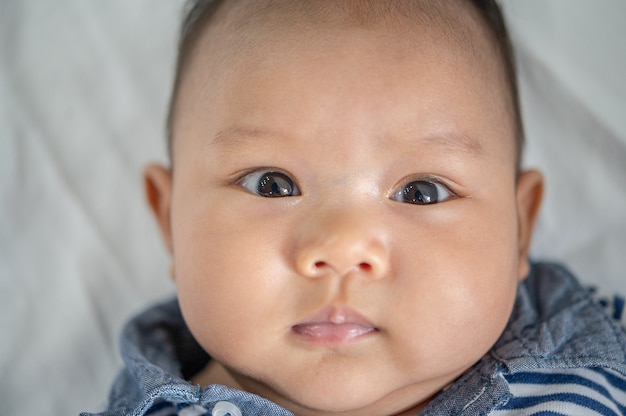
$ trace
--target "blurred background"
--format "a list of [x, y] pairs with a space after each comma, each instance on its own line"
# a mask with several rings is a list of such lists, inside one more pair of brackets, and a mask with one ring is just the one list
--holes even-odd
[[[168, 276], [168, 258], [144, 201], [141, 177], [142, 166], [151, 161], [166, 162], [164, 119], [173, 73], [178, 26], [182, 15], [183, 0], [3, 0], [0, 4], [0, 309], [0, 403], [3, 414], [77, 414], [83, 410], [95, 411], [104, 407], [111, 382], [122, 364], [116, 347], [121, 326], [132, 314], [175, 292]], [[527, 139], [526, 166], [538, 167], [546, 174], [547, 192], [532, 251], [534, 258], [562, 260], [584, 280], [606, 292], [626, 292], [626, 82], [622, 79], [626, 69], [626, 1], [614, 0], [502, 0], [518, 56]]]

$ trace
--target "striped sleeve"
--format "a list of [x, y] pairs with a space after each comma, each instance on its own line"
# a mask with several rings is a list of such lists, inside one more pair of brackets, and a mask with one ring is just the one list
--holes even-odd
[[512, 397], [507, 403], [492, 413], [494, 416], [527, 415], [547, 416], [568, 415], [598, 415], [615, 416], [626, 415], [626, 377], [611, 370], [599, 368], [580, 369], [560, 369], [538, 370], [513, 374], [505, 377], [508, 381]]

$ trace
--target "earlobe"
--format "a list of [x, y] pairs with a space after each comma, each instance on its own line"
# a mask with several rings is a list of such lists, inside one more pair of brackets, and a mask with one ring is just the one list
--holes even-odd
[[544, 183], [542, 174], [535, 170], [529, 170], [521, 173], [518, 178], [517, 183], [516, 195], [517, 199], [518, 231], [519, 265], [519, 279], [522, 280], [528, 275], [529, 271], [528, 255], [534, 227], [537, 219], [542, 200]]
[[156, 219], [166, 246], [171, 255], [173, 251], [170, 215], [171, 209], [172, 178], [170, 170], [160, 165], [152, 164], [145, 167], [143, 173], [146, 198], [149, 205]]

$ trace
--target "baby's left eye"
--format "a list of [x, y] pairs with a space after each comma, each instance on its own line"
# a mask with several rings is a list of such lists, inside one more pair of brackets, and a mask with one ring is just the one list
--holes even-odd
[[391, 199], [395, 201], [419, 205], [427, 205], [442, 202], [452, 197], [452, 193], [444, 186], [436, 182], [424, 180], [415, 180], [404, 185], [392, 195]]
[[239, 185], [251, 193], [261, 196], [270, 198], [296, 196], [300, 194], [299, 190], [293, 179], [285, 173], [271, 170], [260, 170], [249, 173], [239, 180]]

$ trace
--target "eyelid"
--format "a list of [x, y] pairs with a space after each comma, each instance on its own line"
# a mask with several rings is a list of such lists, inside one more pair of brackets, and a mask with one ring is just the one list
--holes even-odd
[[460, 196], [460, 192], [456, 191], [457, 185], [451, 181], [436, 175], [430, 174], [413, 174], [405, 177], [394, 185], [392, 194], [396, 192], [394, 191], [399, 187], [414, 181], [420, 181], [431, 182], [442, 186], [452, 194], [455, 196]]
[[241, 170], [230, 175], [232, 179], [228, 180], [233, 184], [237, 185], [239, 184], [248, 177], [255, 173], [260, 174], [272, 172], [280, 173], [289, 177], [293, 179], [293, 175], [283, 169], [275, 167], [269, 166], [260, 166], [262, 167], [257, 167], [245, 169]]

